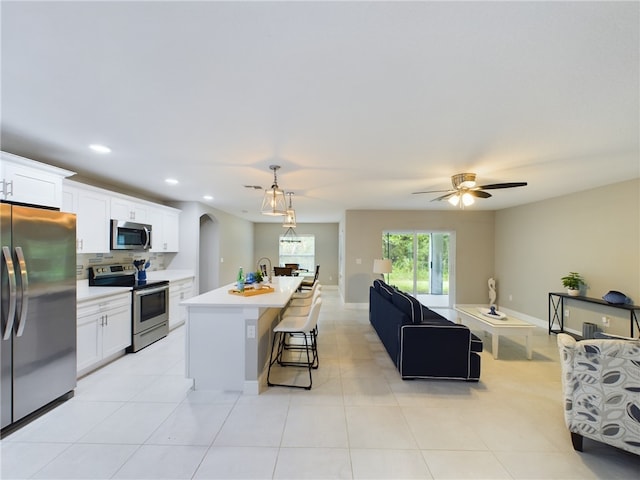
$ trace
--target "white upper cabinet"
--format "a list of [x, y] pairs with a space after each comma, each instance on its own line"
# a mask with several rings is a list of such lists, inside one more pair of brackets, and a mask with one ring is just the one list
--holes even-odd
[[148, 221], [152, 226], [152, 252], [177, 252], [179, 249], [179, 242], [178, 238], [179, 228], [179, 210], [168, 207], [157, 207], [148, 210]]
[[110, 251], [110, 211], [111, 197], [99, 189], [69, 181], [65, 181], [63, 195], [63, 211], [76, 213], [76, 247], [77, 253], [102, 253]]
[[111, 219], [121, 220], [152, 225], [152, 252], [178, 252], [179, 215], [181, 210], [174, 208], [121, 195], [110, 191], [76, 182], [65, 180], [64, 185], [62, 210], [75, 213], [77, 217], [77, 253], [102, 253], [110, 251]]
[[37, 162], [5, 152], [0, 152], [0, 198], [4, 200], [35, 205], [62, 208], [62, 184], [63, 178], [73, 175], [73, 172]]
[[113, 197], [111, 200], [111, 215], [113, 219], [124, 221], [129, 221], [139, 223], [149, 223], [148, 218], [148, 211], [149, 207], [130, 198], [122, 197]]

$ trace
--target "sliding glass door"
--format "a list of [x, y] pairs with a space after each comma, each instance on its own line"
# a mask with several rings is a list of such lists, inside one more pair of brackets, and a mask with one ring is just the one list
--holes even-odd
[[383, 257], [392, 260], [392, 272], [389, 276], [389, 283], [404, 291], [413, 295], [425, 305], [444, 307], [449, 306], [450, 257], [449, 252], [451, 240], [451, 235], [446, 232], [393, 232], [383, 232], [382, 245]]

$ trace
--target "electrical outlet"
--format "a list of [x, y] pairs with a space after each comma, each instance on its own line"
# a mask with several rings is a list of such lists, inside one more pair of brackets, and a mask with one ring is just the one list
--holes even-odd
[[256, 327], [253, 325], [248, 325], [247, 328], [247, 338], [252, 339], [254, 339], [256, 336]]
[[602, 322], [603, 326], [608, 327], [610, 326], [610, 320], [607, 316], [603, 316], [602, 318]]
[[570, 315], [570, 311], [567, 307], [567, 309], [565, 309], [564, 314], [564, 315], [567, 319]]

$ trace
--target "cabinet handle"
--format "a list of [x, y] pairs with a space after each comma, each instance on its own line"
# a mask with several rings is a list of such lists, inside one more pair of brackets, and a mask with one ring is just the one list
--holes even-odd
[[[13, 196], [13, 181], [7, 182], [7, 181], [3, 179], [2, 182], [2, 189], [0, 193], [4, 194], [5, 198], [9, 196]], [[10, 190], [9, 186], [11, 186]]]

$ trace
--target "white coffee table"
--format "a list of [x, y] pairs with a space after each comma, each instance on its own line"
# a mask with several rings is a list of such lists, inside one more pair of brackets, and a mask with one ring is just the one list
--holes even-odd
[[476, 327], [492, 335], [492, 350], [494, 359], [498, 358], [499, 335], [510, 336], [525, 336], [525, 341], [527, 358], [532, 360], [532, 339], [535, 326], [513, 316], [509, 315], [502, 319], [492, 318], [483, 314], [480, 309], [487, 309], [487, 305], [476, 305], [465, 304], [461, 305], [455, 305], [454, 308], [458, 313], [458, 323], [462, 323], [470, 327]]

